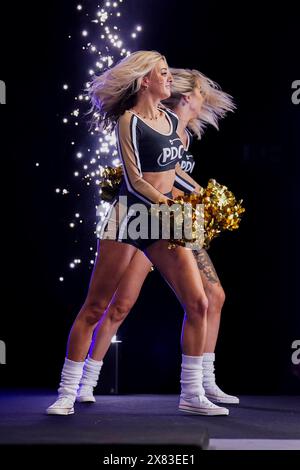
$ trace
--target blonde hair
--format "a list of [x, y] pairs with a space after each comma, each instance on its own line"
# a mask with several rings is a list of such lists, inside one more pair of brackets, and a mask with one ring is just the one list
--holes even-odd
[[232, 96], [222, 91], [219, 85], [197, 70], [185, 69], [169, 68], [173, 78], [172, 87], [172, 92], [170, 97], [163, 101], [163, 104], [172, 109], [174, 109], [179, 103], [183, 95], [193, 91], [198, 86], [200, 86], [200, 91], [204, 98], [199, 118], [189, 120], [188, 127], [200, 140], [206, 127], [210, 124], [218, 130], [219, 129], [218, 122], [219, 119], [224, 117], [228, 111], [232, 111], [236, 108]]
[[166, 58], [157, 51], [146, 51], [142, 50], [133, 53], [120, 61], [111, 68], [107, 70], [99, 76], [94, 77], [88, 86], [87, 91], [91, 101], [92, 105], [90, 110], [93, 114], [92, 123], [102, 129], [113, 130], [119, 117], [128, 109], [136, 104], [137, 94], [141, 87], [142, 78], [151, 72], [155, 66], [160, 60]]

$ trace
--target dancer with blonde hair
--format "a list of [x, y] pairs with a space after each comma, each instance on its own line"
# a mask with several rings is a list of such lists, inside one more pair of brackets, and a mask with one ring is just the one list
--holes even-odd
[[[193, 192], [199, 192], [200, 186], [190, 177], [196, 161], [189, 150], [190, 142], [194, 134], [200, 140], [207, 125], [211, 125], [218, 129], [218, 120], [234, 109], [234, 105], [230, 96], [222, 91], [218, 85], [197, 70], [181, 69], [170, 68], [172, 76], [172, 92], [170, 97], [163, 101], [164, 105], [175, 112], [179, 119], [177, 131], [185, 147], [180, 163], [181, 168], [185, 173], [177, 171], [172, 192], [174, 197]], [[106, 314], [100, 321], [95, 334], [84, 369], [77, 397], [77, 402], [96, 402], [92, 391], [97, 384], [104, 357], [110, 345], [112, 339], [125, 319], [138, 298], [142, 285], [150, 270], [151, 264], [147, 257], [139, 251], [137, 251], [119, 285], [114, 297], [113, 305], [118, 304], [124, 306], [119, 316], [114, 316], [109, 307]], [[237, 404], [240, 400], [234, 396], [226, 394], [217, 386], [214, 371], [215, 349], [218, 336], [222, 309], [225, 299], [225, 294], [212, 262], [206, 250], [202, 248], [194, 252], [204, 288], [205, 293], [208, 299], [207, 322], [207, 335], [203, 357], [203, 384], [206, 397], [217, 403]]]
[[[116, 128], [117, 142], [124, 169], [125, 181], [119, 196], [112, 209], [99, 243], [97, 256], [86, 300], [76, 318], [70, 333], [66, 357], [61, 376], [58, 398], [47, 410], [47, 414], [59, 414], [66, 415], [74, 413], [74, 404], [85, 361], [96, 326], [103, 320], [109, 306], [110, 318], [122, 318], [123, 312], [128, 310], [127, 299], [118, 300], [116, 294], [126, 272], [137, 253], [143, 256], [143, 251], [150, 261], [160, 272], [174, 291], [185, 310], [182, 331], [182, 357], [180, 410], [207, 415], [226, 415], [229, 411], [212, 403], [205, 396], [203, 385], [203, 355], [206, 340], [208, 300], [205, 294], [198, 266], [192, 251], [183, 247], [178, 247], [174, 250], [168, 250], [168, 241], [159, 233], [158, 239], [147, 232], [149, 238], [135, 237], [130, 225], [135, 219], [134, 204], [143, 204], [148, 211], [152, 204], [167, 202], [170, 197], [177, 173], [182, 174], [179, 163], [184, 147], [177, 133], [178, 118], [172, 111], [158, 107], [160, 102], [169, 97], [172, 78], [165, 57], [154, 51], [138, 51], [127, 57], [93, 81], [90, 94], [97, 111], [100, 126], [111, 131]], [[126, 207], [121, 196], [126, 196], [128, 202]], [[96, 369], [98, 365], [94, 360], [90, 367]], [[113, 229], [117, 218], [117, 230]]]

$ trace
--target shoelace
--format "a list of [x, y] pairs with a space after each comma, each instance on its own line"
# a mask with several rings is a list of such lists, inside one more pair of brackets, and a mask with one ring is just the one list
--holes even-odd
[[59, 397], [55, 403], [55, 406], [61, 405], [64, 406], [64, 405], [73, 406], [73, 404], [71, 400], [69, 398], [65, 397], [61, 397], [60, 399]]
[[203, 396], [203, 397], [201, 396], [199, 397], [200, 403], [207, 405], [207, 407], [212, 408], [219, 408], [219, 407], [208, 400], [207, 397]]

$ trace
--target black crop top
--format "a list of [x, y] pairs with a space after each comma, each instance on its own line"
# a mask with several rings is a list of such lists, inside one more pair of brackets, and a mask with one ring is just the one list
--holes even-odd
[[116, 130], [117, 143], [120, 156], [123, 164], [124, 174], [127, 190], [148, 204], [160, 202], [162, 193], [143, 178], [143, 172], [160, 172], [172, 170], [176, 168], [176, 172], [182, 175], [186, 174], [181, 169], [179, 163], [181, 160], [188, 161], [188, 156], [180, 138], [176, 132], [178, 124], [178, 116], [169, 109], [161, 109], [166, 115], [170, 124], [170, 132], [167, 134], [163, 134], [149, 126], [138, 116], [131, 111], [126, 111], [119, 119], [117, 123]]
[[170, 130], [168, 134], [164, 134], [154, 129], [142, 120], [141, 118], [131, 111], [126, 111], [132, 114], [131, 121], [131, 130], [133, 143], [135, 144], [136, 154], [140, 161], [141, 170], [147, 172], [158, 172], [167, 171], [175, 168], [176, 164], [182, 157], [184, 151], [184, 147], [177, 133], [178, 119], [177, 115], [168, 109], [160, 109], [167, 116], [170, 126]]
[[188, 137], [188, 141], [187, 146], [183, 153], [182, 157], [180, 161], [180, 165], [182, 169], [183, 170], [188, 174], [192, 173], [194, 169], [195, 163], [194, 157], [189, 150], [190, 144], [191, 146], [192, 135], [188, 129], [186, 127], [185, 131]]
[[174, 185], [176, 188], [181, 190], [187, 193], [194, 192], [196, 187], [195, 182], [189, 175], [192, 173], [195, 165], [195, 161], [193, 156], [189, 150], [190, 144], [191, 144], [192, 136], [191, 132], [186, 128], [185, 131], [188, 138], [187, 145], [182, 154], [182, 158], [180, 160], [180, 168], [185, 172], [183, 173], [178, 171], [178, 167], [176, 170]]

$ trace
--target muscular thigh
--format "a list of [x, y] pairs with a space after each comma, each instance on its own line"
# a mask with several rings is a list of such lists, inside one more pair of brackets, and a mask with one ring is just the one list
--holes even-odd
[[135, 254], [138, 250], [131, 245], [110, 240], [98, 240], [97, 255], [89, 287], [87, 300], [91, 302], [98, 302], [100, 297], [104, 301], [110, 301], [117, 288], [120, 281]]
[[217, 274], [213, 264], [206, 250], [202, 249], [198, 251], [193, 251], [194, 256], [197, 263], [198, 268], [200, 272], [203, 285], [206, 291], [209, 290], [213, 290], [221, 286], [220, 281]]
[[139, 294], [142, 286], [147, 276], [150, 271], [152, 264], [146, 256], [138, 249], [132, 258], [119, 283], [116, 293], [114, 297], [114, 302], [121, 299], [125, 299], [132, 304], [136, 301]]
[[168, 241], [164, 240], [161, 240], [149, 246], [146, 252], [148, 257], [157, 268], [174, 291], [182, 305], [185, 306], [187, 302], [191, 302], [195, 299], [205, 295], [199, 270], [194, 256], [192, 251], [188, 249], [179, 246], [174, 249], [168, 249]]

